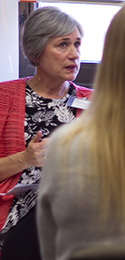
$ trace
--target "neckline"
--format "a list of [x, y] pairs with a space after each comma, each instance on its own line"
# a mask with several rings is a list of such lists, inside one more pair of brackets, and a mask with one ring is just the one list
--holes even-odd
[[40, 99], [45, 100], [64, 100], [62, 99], [66, 98], [67, 95], [71, 95], [74, 88], [73, 84], [70, 82], [69, 83], [70, 87], [69, 85], [69, 89], [67, 93], [64, 97], [57, 99], [52, 98], [54, 99], [51, 98], [45, 98], [39, 95], [31, 88], [27, 82], [26, 83], [26, 90], [28, 88], [30, 91], [32, 93]]

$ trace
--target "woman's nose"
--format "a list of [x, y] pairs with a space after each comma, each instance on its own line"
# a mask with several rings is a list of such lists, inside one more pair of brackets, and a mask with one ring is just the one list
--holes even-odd
[[69, 50], [69, 58], [72, 59], [78, 59], [80, 57], [80, 53], [78, 49], [77, 51], [77, 48], [75, 46], [71, 46]]

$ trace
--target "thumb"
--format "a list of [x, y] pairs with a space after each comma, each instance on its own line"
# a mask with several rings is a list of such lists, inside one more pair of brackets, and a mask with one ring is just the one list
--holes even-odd
[[36, 143], [39, 142], [42, 136], [42, 135], [41, 131], [38, 131], [37, 133], [31, 141], [32, 143]]

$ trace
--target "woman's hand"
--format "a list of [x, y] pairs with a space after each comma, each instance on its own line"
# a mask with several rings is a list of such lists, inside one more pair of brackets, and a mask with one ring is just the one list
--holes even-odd
[[43, 139], [40, 143], [40, 140], [42, 136], [41, 131], [38, 131], [38, 132], [34, 138], [30, 141], [26, 149], [27, 150], [22, 151], [12, 155], [0, 159], [0, 182], [22, 171], [27, 168], [32, 166], [36, 167], [40, 167], [43, 166], [43, 161], [45, 156], [47, 145], [49, 138], [47, 138]]
[[46, 138], [41, 141], [40, 141], [42, 136], [41, 131], [38, 131], [38, 132], [34, 138], [30, 141], [27, 147], [27, 148], [24, 153], [24, 157], [28, 167], [31, 166], [39, 167], [43, 166], [43, 161], [45, 157], [47, 146], [47, 142], [49, 138]]

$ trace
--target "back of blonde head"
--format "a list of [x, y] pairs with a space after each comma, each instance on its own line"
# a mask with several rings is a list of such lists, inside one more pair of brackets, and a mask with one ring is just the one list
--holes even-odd
[[[115, 210], [115, 215], [121, 226], [125, 228], [125, 152], [125, 6], [120, 9], [113, 19], [106, 34], [103, 53], [102, 57], [102, 61], [98, 68], [94, 84], [94, 88], [95, 90], [91, 99], [91, 104], [87, 111], [82, 114], [80, 118], [69, 130], [62, 141], [61, 141], [67, 151], [70, 146], [72, 139], [79, 134], [81, 137], [79, 145], [79, 158], [81, 154], [81, 166], [82, 164], [82, 152], [87, 142], [88, 150], [88, 157], [90, 161], [88, 168], [88, 174], [94, 177], [99, 177], [101, 181], [101, 196], [100, 201], [101, 211], [104, 218], [108, 215], [108, 211], [112, 203], [113, 203]], [[78, 163], [78, 174], [84, 174], [80, 166], [80, 163]], [[66, 154], [64, 158], [68, 157]], [[67, 164], [68, 166], [68, 159]]]

